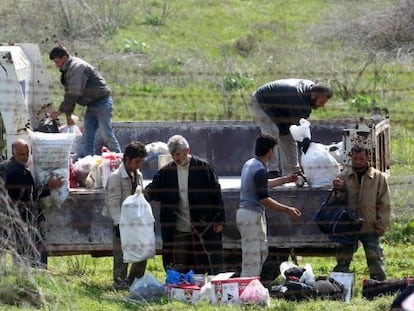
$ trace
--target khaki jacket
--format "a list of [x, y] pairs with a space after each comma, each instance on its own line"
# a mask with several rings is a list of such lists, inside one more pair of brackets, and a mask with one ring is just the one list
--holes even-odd
[[[385, 175], [375, 168], [369, 167], [366, 173], [362, 177], [361, 184], [359, 186], [358, 177], [355, 171], [351, 168], [346, 169], [339, 174], [339, 178], [344, 179], [348, 193], [349, 208], [356, 211], [360, 217], [364, 219], [364, 224], [360, 232], [373, 232], [377, 229], [381, 229], [385, 230], [390, 226], [391, 204], [388, 183]], [[335, 195], [338, 201], [339, 202], [343, 201], [344, 192], [336, 191]]]

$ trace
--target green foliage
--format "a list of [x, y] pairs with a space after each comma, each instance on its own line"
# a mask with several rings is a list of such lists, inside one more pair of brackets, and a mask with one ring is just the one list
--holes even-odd
[[397, 244], [402, 244], [413, 243], [414, 241], [414, 220], [411, 220], [405, 223], [398, 223], [396, 222], [392, 223], [391, 228], [386, 232], [385, 239], [389, 245], [390, 244], [394, 245]]
[[225, 91], [229, 92], [238, 90], [245, 89], [251, 85], [252, 79], [249, 77], [240, 73], [229, 73], [231, 74], [226, 74], [224, 78], [224, 84], [223, 86]]
[[366, 112], [370, 110], [369, 108], [377, 107], [376, 106], [376, 100], [370, 96], [358, 95], [350, 101], [350, 106], [360, 112]]
[[143, 24], [147, 25], [156, 26], [160, 26], [165, 25], [167, 21], [174, 13], [174, 9], [172, 5], [173, 1], [171, 0], [142, 0], [142, 7], [144, 18]]
[[138, 42], [137, 40], [133, 39], [124, 39], [125, 45], [124, 43], [123, 49], [123, 53], [140, 53], [144, 54], [148, 52], [150, 48], [145, 42]]
[[93, 275], [95, 272], [95, 267], [93, 266], [93, 262], [90, 258], [83, 256], [72, 256], [66, 258], [66, 262], [65, 266], [67, 267], [67, 272], [66, 272], [68, 275], [79, 276]]

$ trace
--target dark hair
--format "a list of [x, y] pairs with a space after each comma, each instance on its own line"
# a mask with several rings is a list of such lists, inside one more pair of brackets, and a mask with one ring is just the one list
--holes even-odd
[[69, 52], [68, 52], [67, 48], [62, 45], [57, 45], [59, 46], [56, 46], [51, 50], [49, 54], [49, 58], [50, 60], [54, 60], [56, 58], [61, 58], [65, 56], [69, 56]]
[[138, 141], [133, 141], [126, 146], [125, 149], [123, 157], [124, 160], [124, 162], [127, 156], [129, 159], [133, 159], [139, 157], [144, 158], [147, 156], [147, 152], [145, 146], [145, 145]]
[[311, 92], [313, 92], [317, 93], [318, 97], [319, 95], [323, 95], [327, 97], [328, 99], [332, 97], [333, 96], [333, 92], [331, 88], [326, 85], [325, 85], [321, 83], [315, 83], [311, 88]]
[[369, 153], [369, 150], [367, 146], [363, 144], [359, 143], [355, 144], [354, 144], [351, 149], [351, 156], [354, 153], [366, 152], [365, 153], [368, 157]]
[[260, 134], [257, 138], [256, 140], [255, 153], [256, 156], [260, 157], [265, 155], [272, 149], [276, 146], [277, 142], [276, 138], [274, 136], [267, 134]]

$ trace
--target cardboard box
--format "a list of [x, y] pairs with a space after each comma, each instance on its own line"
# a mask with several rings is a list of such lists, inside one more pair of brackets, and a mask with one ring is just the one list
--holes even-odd
[[212, 287], [211, 294], [211, 302], [214, 303], [230, 303], [230, 304], [239, 302], [239, 298], [242, 293], [246, 287], [252, 280], [261, 278], [257, 277], [247, 277], [245, 278], [233, 278], [218, 280], [212, 280], [211, 283]]
[[200, 287], [192, 284], [168, 284], [167, 289], [167, 295], [169, 299], [173, 299], [185, 302], [194, 303], [198, 301], [200, 297]]

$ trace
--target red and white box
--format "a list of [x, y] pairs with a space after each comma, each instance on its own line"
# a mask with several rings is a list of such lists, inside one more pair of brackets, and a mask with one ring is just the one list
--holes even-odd
[[260, 277], [246, 277], [244, 278], [233, 278], [218, 280], [212, 280], [211, 283], [212, 286], [211, 291], [211, 302], [220, 304], [221, 303], [227, 303], [231, 304], [235, 303], [239, 303], [239, 297], [250, 282], [255, 279], [260, 279]]
[[169, 299], [173, 299], [185, 302], [194, 303], [198, 301], [200, 297], [200, 287], [192, 284], [168, 284], [167, 289], [167, 295]]

